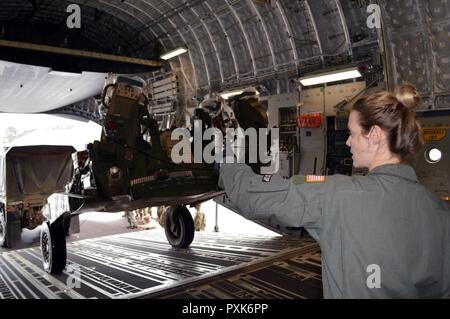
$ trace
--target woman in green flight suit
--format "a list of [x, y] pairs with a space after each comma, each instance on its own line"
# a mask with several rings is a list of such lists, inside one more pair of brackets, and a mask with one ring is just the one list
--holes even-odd
[[450, 212], [447, 205], [440, 201], [419, 182], [413, 168], [404, 162], [423, 146], [421, 129], [412, 110], [421, 101], [415, 87], [404, 85], [394, 92], [381, 92], [362, 98], [355, 103], [349, 119], [350, 136], [347, 143], [351, 150], [355, 167], [368, 167], [370, 173], [366, 176], [294, 177], [287, 181], [276, 175], [270, 177], [257, 175], [245, 164], [225, 164], [221, 166], [219, 184], [244, 217], [283, 227], [305, 227], [321, 246], [324, 298], [450, 298]]

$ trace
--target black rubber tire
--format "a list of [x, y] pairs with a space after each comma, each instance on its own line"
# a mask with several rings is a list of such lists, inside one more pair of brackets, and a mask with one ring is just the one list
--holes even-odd
[[64, 269], [66, 265], [67, 255], [66, 245], [65, 232], [64, 228], [62, 224], [51, 225], [47, 222], [43, 222], [41, 230], [40, 243], [42, 256], [43, 266], [45, 271], [52, 274], [60, 274]]
[[11, 213], [8, 216], [2, 206], [0, 209], [0, 247], [9, 248], [15, 248], [20, 246], [21, 242], [21, 224], [16, 220], [13, 219], [17, 217]]
[[5, 215], [3, 208], [0, 208], [0, 247], [8, 247], [7, 238], [7, 229]]
[[188, 248], [192, 242], [194, 238], [195, 229], [194, 224], [191, 213], [189, 211], [185, 206], [179, 206], [175, 207], [170, 207], [167, 211], [165, 215], [165, 233], [168, 240], [172, 247], [179, 248]]
[[70, 213], [66, 213], [68, 214], [64, 214], [62, 222], [63, 223], [64, 233], [66, 237], [69, 236], [70, 236], [70, 231], [71, 217]]

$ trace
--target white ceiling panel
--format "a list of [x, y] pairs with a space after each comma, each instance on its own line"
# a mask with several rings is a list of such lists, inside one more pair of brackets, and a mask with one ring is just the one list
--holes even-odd
[[4, 61], [0, 61], [0, 112], [15, 113], [37, 113], [50, 111], [81, 101], [93, 96], [100, 94], [103, 87], [106, 75], [102, 73], [84, 72], [80, 74], [53, 71], [48, 68], [14, 63]]

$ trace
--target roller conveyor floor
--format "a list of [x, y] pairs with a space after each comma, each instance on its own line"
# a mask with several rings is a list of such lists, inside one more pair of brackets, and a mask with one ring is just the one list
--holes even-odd
[[0, 253], [0, 299], [80, 299], [141, 298], [186, 298], [190, 299], [229, 298], [239, 299], [262, 298], [322, 298], [320, 255], [319, 246], [311, 240], [283, 237], [226, 235], [219, 233], [197, 233], [189, 250], [173, 249], [167, 242], [163, 230], [150, 230], [85, 240], [68, 243], [68, 263], [64, 273], [57, 276], [49, 275], [42, 270], [40, 249], [35, 248]]

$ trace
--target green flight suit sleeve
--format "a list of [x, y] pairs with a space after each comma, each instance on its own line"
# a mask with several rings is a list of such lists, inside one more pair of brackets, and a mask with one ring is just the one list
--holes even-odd
[[221, 168], [219, 182], [219, 187], [223, 188], [229, 198], [236, 206], [242, 216], [250, 220], [269, 221], [273, 225], [278, 225], [284, 227], [309, 227], [320, 228], [320, 224], [325, 195], [325, 183], [306, 183], [304, 178], [298, 176], [287, 180], [277, 175], [269, 176], [263, 176], [255, 174], [246, 164], [224, 164]]
[[447, 210], [447, 222], [445, 241], [445, 245], [444, 268], [444, 275], [443, 273], [444, 280], [444, 284], [443, 299], [450, 299], [450, 210]]

